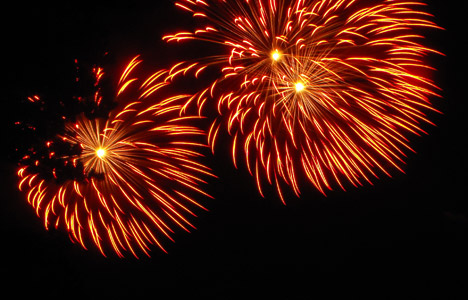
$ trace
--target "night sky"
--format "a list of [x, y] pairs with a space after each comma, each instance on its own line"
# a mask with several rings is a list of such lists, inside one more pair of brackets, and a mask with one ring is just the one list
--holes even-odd
[[351, 296], [370, 295], [377, 299], [465, 299], [468, 275], [468, 220], [466, 139], [467, 131], [464, 115], [466, 106], [466, 59], [467, 27], [465, 21], [468, 4], [460, 1], [427, 1], [436, 21], [446, 31], [430, 31], [426, 44], [444, 53], [447, 57], [431, 57], [432, 63], [438, 70], [434, 79], [443, 90], [443, 99], [433, 99], [436, 106], [443, 114], [431, 114], [430, 118], [437, 126], [423, 125], [428, 135], [412, 138], [411, 144], [417, 153], [408, 155], [405, 174], [393, 172], [393, 178], [382, 178], [360, 188], [331, 192], [325, 197], [313, 189], [304, 189], [301, 198], [288, 197], [286, 207], [272, 191], [264, 200], [258, 193], [253, 179], [244, 167], [233, 168], [229, 152], [220, 152], [207, 160], [218, 177], [206, 189], [216, 200], [202, 200], [210, 212], [201, 212], [194, 222], [198, 230], [175, 236], [176, 243], [168, 245], [169, 255], [154, 248], [151, 258], [104, 258], [94, 249], [87, 251], [74, 244], [62, 232], [46, 231], [23, 195], [17, 191], [16, 164], [11, 154], [20, 136], [13, 136], [10, 124], [22, 119], [24, 98], [33, 94], [43, 94], [55, 99], [64, 94], [74, 75], [74, 59], [87, 63], [97, 63], [107, 51], [111, 65], [122, 66], [137, 54], [142, 54], [146, 64], [163, 68], [180, 59], [203, 54], [213, 50], [209, 45], [196, 43], [181, 45], [163, 43], [161, 36], [192, 26], [191, 16], [175, 8], [170, 0], [158, 0], [151, 4], [138, 1], [109, 5], [84, 3], [47, 5], [40, 3], [24, 6], [20, 2], [3, 13], [11, 16], [2, 25], [3, 73], [7, 76], [2, 91], [2, 125], [4, 144], [1, 164], [2, 204], [0, 209], [1, 273], [7, 277], [1, 282], [2, 290], [17, 295], [57, 297], [76, 296], [86, 299], [109, 299], [114, 296], [159, 298], [202, 295], [223, 299], [256, 296], [261, 299], [274, 295], [289, 299], [313, 299], [317, 294]]

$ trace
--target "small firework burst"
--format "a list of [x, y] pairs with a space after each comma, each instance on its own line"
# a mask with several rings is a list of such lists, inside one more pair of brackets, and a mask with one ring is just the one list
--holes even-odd
[[[195, 216], [194, 210], [205, 209], [194, 197], [209, 195], [201, 189], [207, 178], [213, 176], [209, 168], [201, 164], [204, 131], [192, 125], [201, 119], [197, 116], [180, 116], [179, 111], [189, 95], [179, 95], [169, 89], [174, 78], [166, 69], [156, 72], [143, 81], [137, 78], [135, 73], [142, 61], [137, 56], [126, 67], [117, 86], [115, 101], [116, 107], [106, 116], [81, 113], [72, 120], [65, 121], [65, 128], [58, 134], [43, 142], [45, 151], [40, 156], [33, 148], [30, 155], [26, 155], [18, 172], [20, 179], [19, 187], [27, 196], [28, 202], [35, 208], [37, 215], [43, 219], [46, 228], [52, 227], [66, 229], [72, 240], [87, 249], [90, 245], [95, 245], [104, 256], [113, 251], [120, 258], [130, 253], [137, 258], [142, 253], [149, 255], [153, 244], [164, 250], [164, 240], [173, 240], [172, 235], [178, 229], [189, 230], [194, 227], [189, 218]], [[102, 100], [100, 89], [92, 97], [93, 111], [100, 107]], [[96, 74], [97, 86], [103, 73], [101, 68]]]

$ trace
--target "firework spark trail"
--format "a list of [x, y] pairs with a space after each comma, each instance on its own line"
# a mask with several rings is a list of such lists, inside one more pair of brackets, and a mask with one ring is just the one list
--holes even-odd
[[76, 122], [67, 123], [65, 134], [59, 137], [67, 143], [81, 146], [81, 154], [65, 158], [74, 165], [83, 164], [83, 179], [67, 180], [59, 182], [42, 178], [28, 166], [22, 167], [18, 173], [20, 179], [19, 188], [27, 194], [28, 202], [35, 208], [37, 215], [43, 218], [45, 227], [60, 227], [68, 231], [71, 239], [86, 249], [94, 244], [104, 256], [113, 251], [121, 258], [130, 253], [137, 258], [142, 253], [149, 255], [153, 244], [164, 250], [164, 240], [173, 240], [172, 235], [178, 228], [188, 231], [195, 226], [188, 220], [195, 215], [193, 211], [205, 208], [195, 200], [195, 196], [210, 196], [201, 189], [207, 178], [213, 176], [209, 168], [198, 162], [203, 156], [200, 150], [207, 146], [200, 142], [206, 133], [193, 125], [200, 116], [180, 116], [180, 110], [189, 95], [177, 95], [162, 97], [158, 93], [168, 94], [168, 87], [174, 77], [166, 70], [157, 71], [145, 81], [139, 80], [134, 72], [142, 61], [136, 58], [127, 65], [118, 85], [116, 100], [121, 108], [113, 111], [108, 119], [89, 119], [82, 115], [78, 116]]
[[[301, 178], [306, 177], [322, 194], [337, 187], [345, 189], [348, 183], [358, 186], [382, 174], [391, 175], [391, 169], [402, 170], [406, 151], [412, 151], [409, 145], [409, 134], [422, 134], [421, 123], [431, 123], [425, 114], [434, 110], [429, 99], [438, 96], [438, 87], [428, 78], [433, 70], [424, 59], [430, 54], [440, 53], [421, 44], [423, 30], [440, 28], [430, 20], [431, 15], [419, 9], [426, 4], [416, 1], [391, 0], [369, 1], [343, 0], [313, 0], [203, 1], [179, 0], [175, 5], [189, 12], [204, 25], [192, 32], [187, 31], [165, 36], [166, 41], [200, 40], [224, 45], [227, 54], [204, 58], [186, 68], [196, 69], [197, 75], [209, 66], [218, 66], [222, 75], [196, 97], [191, 97], [184, 108], [196, 103], [201, 114], [209, 99], [215, 99], [220, 116], [212, 125], [209, 135], [210, 144], [214, 149], [221, 127], [227, 129], [233, 140], [233, 160], [236, 165], [243, 151], [248, 170], [256, 179], [261, 194], [263, 177], [273, 185], [284, 202], [284, 185], [288, 186], [299, 196]], [[181, 69], [189, 63], [177, 65]]]

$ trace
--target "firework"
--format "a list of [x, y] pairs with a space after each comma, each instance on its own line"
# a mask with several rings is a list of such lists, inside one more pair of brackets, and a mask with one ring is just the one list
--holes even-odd
[[[85, 114], [80, 114], [72, 121], [67, 121], [64, 131], [45, 143], [47, 154], [34, 161], [28, 156], [22, 161], [30, 163], [20, 168], [18, 174], [20, 178], [19, 188], [27, 194], [27, 199], [42, 219], [46, 228], [52, 227], [65, 229], [73, 240], [85, 248], [95, 245], [103, 255], [114, 251], [120, 258], [130, 253], [136, 257], [142, 253], [149, 255], [153, 244], [165, 251], [163, 244], [166, 239], [173, 240], [172, 234], [180, 229], [188, 231], [194, 227], [189, 218], [195, 216], [194, 210], [205, 208], [195, 200], [195, 196], [210, 196], [200, 188], [205, 182], [203, 178], [213, 176], [209, 168], [198, 162], [202, 157], [204, 131], [192, 125], [200, 117], [180, 116], [179, 112], [188, 95], [171, 94], [169, 87], [173, 78], [167, 70], [158, 71], [143, 81], [134, 76], [141, 61], [136, 57], [126, 67], [118, 83], [115, 101], [117, 106], [106, 119], [101, 117], [91, 118]], [[102, 98], [99, 87], [91, 98], [96, 107], [100, 106]], [[103, 69], [98, 69], [96, 80], [103, 76]]]
[[427, 112], [435, 111], [429, 98], [439, 96], [437, 86], [428, 78], [433, 70], [427, 63], [427, 55], [439, 52], [422, 45], [424, 30], [438, 28], [430, 19], [432, 15], [420, 10], [424, 4], [417, 1], [388, 0], [370, 1], [342, 0], [311, 0], [203, 1], [179, 0], [176, 5], [192, 14], [203, 25], [192, 32], [181, 32], [163, 37], [168, 41], [198, 40], [221, 44], [225, 47], [225, 55], [204, 58], [197, 64], [198, 72], [211, 65], [219, 67], [222, 76], [201, 92], [198, 98], [191, 97], [186, 105], [196, 103], [198, 107], [207, 106], [208, 99], [215, 99], [220, 116], [212, 125], [208, 138], [213, 149], [221, 128], [227, 129], [233, 140], [232, 152], [234, 164], [244, 155], [248, 170], [255, 177], [261, 195], [263, 180], [274, 186], [284, 203], [284, 186], [290, 187], [299, 197], [302, 177], [311, 182], [322, 194], [337, 187], [345, 189], [348, 184], [359, 186], [382, 174], [391, 175], [392, 168], [402, 171], [406, 152], [411, 150], [408, 136], [422, 133], [421, 124], [428, 123]]

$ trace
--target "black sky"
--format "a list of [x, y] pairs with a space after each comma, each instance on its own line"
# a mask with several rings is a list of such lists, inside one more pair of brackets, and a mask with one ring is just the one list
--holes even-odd
[[109, 50], [115, 63], [125, 62], [141, 52], [150, 64], [163, 68], [183, 56], [188, 47], [164, 44], [160, 39], [163, 34], [174, 32], [191, 24], [190, 16], [174, 8], [170, 0], [158, 0], [151, 4], [138, 1], [109, 5], [96, 3], [89, 5], [80, 3], [45, 5], [41, 3], [25, 6], [17, 4], [4, 13], [11, 15], [2, 27], [3, 58], [2, 71], [7, 76], [2, 93], [2, 128], [7, 147], [1, 161], [3, 201], [0, 209], [1, 273], [8, 276], [0, 283], [4, 291], [12, 291], [19, 295], [43, 295], [55, 298], [61, 295], [76, 295], [82, 298], [98, 298], [115, 296], [204, 295], [228, 300], [232, 296], [257, 295], [264, 299], [268, 295], [280, 295], [287, 299], [310, 299], [318, 293], [349, 295], [371, 294], [380, 299], [408, 296], [412, 299], [466, 299], [462, 292], [468, 280], [468, 220], [466, 138], [466, 58], [467, 28], [464, 15], [468, 7], [465, 2], [429, 1], [429, 11], [436, 15], [436, 22], [447, 30], [429, 34], [427, 43], [447, 55], [433, 58], [433, 64], [439, 69], [435, 79], [442, 88], [443, 99], [434, 99], [435, 105], [444, 114], [430, 116], [437, 125], [424, 127], [430, 135], [413, 138], [412, 144], [417, 153], [408, 156], [405, 174], [394, 173], [394, 178], [384, 178], [371, 186], [330, 193], [326, 198], [313, 190], [305, 190], [300, 200], [291, 196], [286, 207], [273, 194], [265, 200], [259, 196], [252, 179], [244, 169], [234, 170], [228, 154], [221, 153], [210, 161], [219, 179], [207, 188], [217, 199], [205, 202], [210, 212], [200, 214], [195, 223], [198, 229], [190, 234], [176, 236], [176, 244], [169, 246], [169, 254], [161, 254], [156, 248], [151, 259], [125, 259], [103, 258], [95, 250], [85, 251], [58, 232], [47, 232], [16, 188], [15, 165], [8, 155], [9, 142], [15, 139], [6, 125], [22, 117], [21, 101], [25, 97], [37, 93], [60, 95], [73, 71], [74, 58], [93, 64], [103, 53]]

